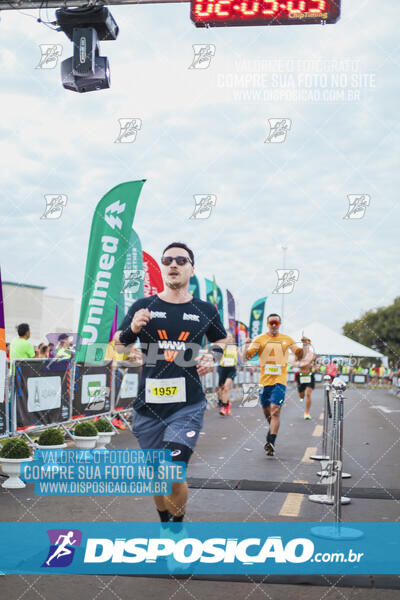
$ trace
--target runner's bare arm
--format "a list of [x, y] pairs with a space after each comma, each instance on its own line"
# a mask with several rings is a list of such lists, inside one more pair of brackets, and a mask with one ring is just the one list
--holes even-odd
[[250, 359], [256, 355], [254, 354], [258, 354], [260, 350], [260, 344], [257, 340], [252, 341], [251, 338], [246, 338], [243, 348], [241, 352], [241, 358], [244, 362]]

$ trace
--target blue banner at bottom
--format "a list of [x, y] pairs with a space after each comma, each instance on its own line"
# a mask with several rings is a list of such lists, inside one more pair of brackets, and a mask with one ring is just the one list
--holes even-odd
[[147, 523], [142, 522], [96, 523], [83, 522], [63, 523], [9, 523], [1, 522], [0, 527], [0, 572], [17, 574], [49, 574], [53, 573], [94, 574], [336, 574], [400, 574], [400, 523], [343, 523], [339, 525], [327, 523], [290, 523], [286, 522], [228, 523], [209, 522], [205, 523]]

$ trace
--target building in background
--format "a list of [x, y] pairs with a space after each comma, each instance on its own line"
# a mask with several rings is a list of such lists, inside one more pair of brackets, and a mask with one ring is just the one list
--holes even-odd
[[44, 294], [45, 287], [41, 286], [3, 281], [3, 294], [5, 318], [6, 341], [10, 342], [16, 335], [16, 326], [23, 322], [29, 323], [31, 331], [31, 340], [34, 345], [46, 341], [46, 333], [53, 333], [73, 332], [75, 326], [75, 303], [73, 298], [63, 298]]

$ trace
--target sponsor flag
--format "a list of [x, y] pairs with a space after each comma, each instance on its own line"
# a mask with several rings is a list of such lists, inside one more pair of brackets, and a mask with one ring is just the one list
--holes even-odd
[[155, 260], [152, 256], [147, 253], [143, 251], [143, 259], [144, 281], [144, 296], [147, 297], [151, 296], [163, 291], [164, 287], [160, 268]]
[[140, 239], [136, 232], [133, 228], [130, 234], [129, 245], [126, 256], [118, 302], [115, 312], [109, 340], [111, 342], [117, 329], [118, 322], [122, 321], [133, 302], [139, 298], [144, 297], [144, 275], [142, 249]]
[[97, 206], [93, 217], [88, 249], [78, 331], [78, 345], [75, 357], [75, 362], [103, 362], [115, 313], [115, 307], [118, 302], [126, 255], [129, 245], [131, 229], [140, 193], [145, 180], [121, 183], [110, 190], [100, 201]]
[[194, 275], [190, 278], [189, 287], [189, 291], [192, 295], [195, 298], [201, 299], [200, 290], [200, 284], [198, 279], [196, 275]]
[[253, 339], [262, 333], [263, 322], [264, 318], [265, 304], [268, 297], [263, 297], [254, 302], [250, 312], [250, 320], [249, 329], [250, 337]]
[[217, 286], [215, 276], [213, 276], [213, 280], [205, 279], [206, 285], [206, 300], [212, 304], [216, 307], [219, 313], [222, 323], [224, 322], [223, 305], [223, 296], [220, 288]]
[[240, 348], [244, 343], [245, 339], [249, 336], [247, 327], [244, 323], [240, 321], [236, 321], [237, 327], [237, 344]]
[[228, 323], [228, 328], [231, 333], [235, 336], [236, 316], [236, 309], [235, 302], [234, 298], [232, 294], [229, 290], [226, 290], [227, 298]]

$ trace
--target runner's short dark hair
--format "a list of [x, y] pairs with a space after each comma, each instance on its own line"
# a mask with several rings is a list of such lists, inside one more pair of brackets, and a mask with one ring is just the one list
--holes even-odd
[[68, 334], [64, 333], [63, 333], [58, 336], [58, 341], [61, 341], [69, 338]]
[[171, 248], [175, 248], [175, 247], [183, 249], [187, 251], [188, 253], [193, 266], [194, 266], [194, 256], [193, 251], [184, 243], [178, 242], [174, 242], [170, 244], [163, 250], [162, 256], [163, 254], [164, 256], [165, 251]]
[[281, 318], [279, 314], [275, 313], [270, 313], [272, 314], [269, 314], [267, 318], [267, 323], [270, 317], [278, 317], [280, 324], [281, 322]]
[[30, 329], [29, 324], [25, 323], [22, 323], [17, 326], [18, 337], [23, 337]]

